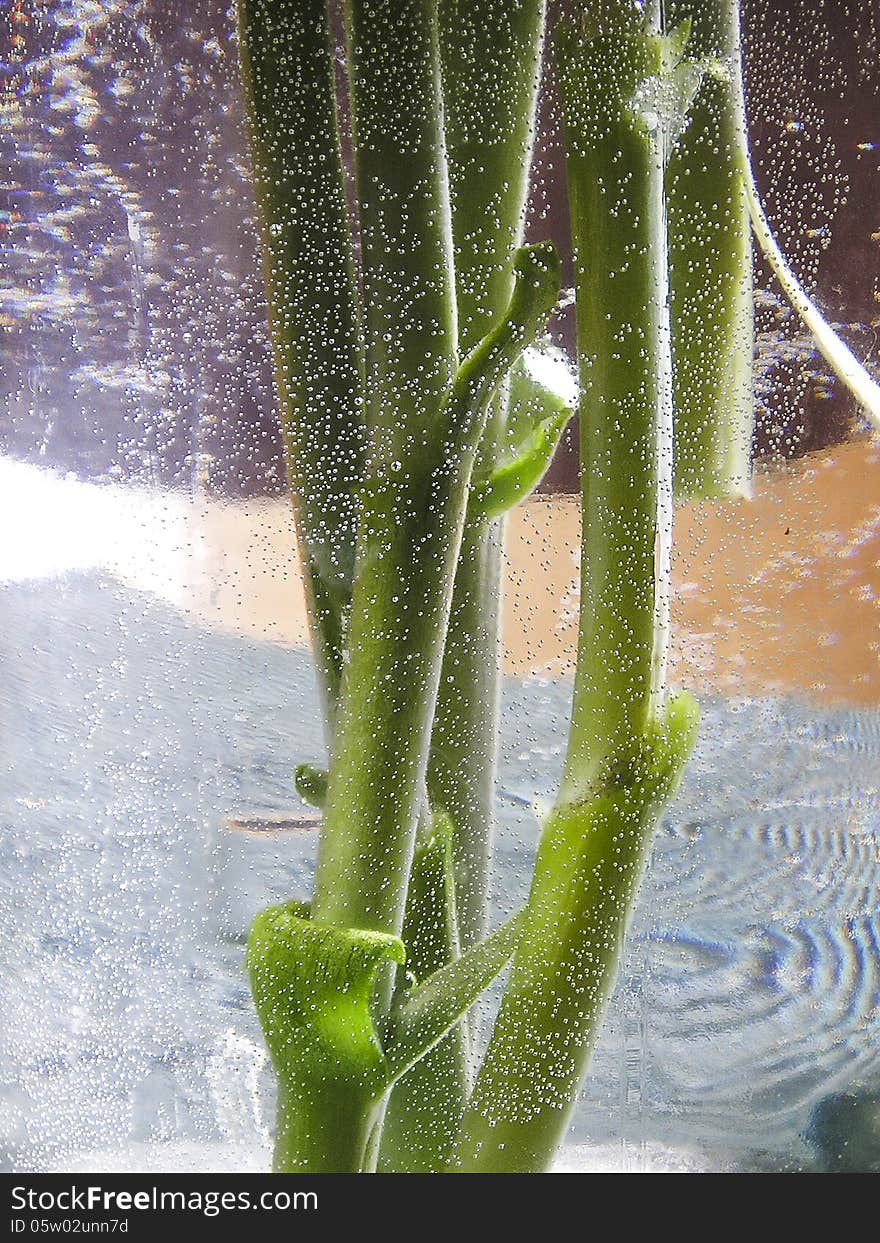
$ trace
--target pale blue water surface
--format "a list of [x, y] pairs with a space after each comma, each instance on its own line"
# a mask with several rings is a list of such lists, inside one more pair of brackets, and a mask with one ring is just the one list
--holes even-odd
[[[124, 1154], [134, 1144], [172, 1144], [173, 1166], [187, 1146], [219, 1145], [212, 1160], [235, 1165], [236, 1152], [263, 1149], [271, 1115], [271, 1088], [243, 970], [242, 936], [251, 916], [268, 901], [308, 892], [313, 867], [314, 835], [234, 831], [226, 822], [304, 811], [292, 789], [293, 766], [322, 756], [314, 682], [307, 654], [198, 629], [161, 603], [105, 577], [82, 573], [3, 589], [0, 664], [4, 670], [0, 898], [0, 1146], [7, 1169], [62, 1167], [90, 1150]], [[842, 1092], [880, 1092], [880, 715], [875, 711], [823, 710], [786, 700], [704, 703], [700, 740], [682, 790], [658, 833], [618, 988], [574, 1124], [574, 1139], [682, 1149], [716, 1166], [804, 1168], [817, 1158], [807, 1136], [815, 1105]], [[558, 774], [570, 687], [550, 680], [505, 681], [495, 909], [505, 911], [524, 897], [538, 824], [533, 804], [551, 800]]]

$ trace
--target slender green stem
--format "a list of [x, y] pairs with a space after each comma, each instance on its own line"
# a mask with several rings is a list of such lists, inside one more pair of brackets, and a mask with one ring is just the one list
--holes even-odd
[[749, 493], [753, 400], [752, 370], [754, 333], [751, 230], [747, 199], [748, 157], [744, 138], [740, 57], [739, 0], [670, 0], [665, 10], [669, 23], [690, 22], [687, 51], [706, 65], [684, 128], [671, 150], [668, 168], [670, 285], [674, 373], [675, 447], [675, 491], [680, 496], [741, 496]]
[[748, 170], [747, 195], [752, 224], [757, 241], [790, 303], [809, 331], [823, 357], [862, 409], [876, 431], [880, 431], [880, 384], [868, 372], [824, 317], [801, 285], [778, 245], [765, 215], [751, 169]]
[[672, 700], [662, 723], [651, 728], [618, 773], [610, 774], [581, 802], [559, 802], [543, 831], [536, 860], [534, 878], [511, 974], [490, 1044], [466, 1113], [451, 1167], [470, 1172], [537, 1172], [547, 1169], [564, 1135], [614, 980], [627, 922], [656, 817], [675, 788], [692, 745], [696, 724], [696, 704], [686, 695]]
[[455, 868], [462, 940], [467, 944], [475, 943], [485, 928], [490, 859], [494, 820], [494, 798], [497, 762], [497, 729], [499, 682], [501, 560], [503, 533], [500, 522], [479, 518], [466, 524], [457, 571], [439, 695], [432, 731], [429, 779], [432, 802], [448, 810], [456, 827]]
[[385, 1046], [389, 1068], [393, 1076], [404, 1073], [433, 1041], [441, 1039], [443, 1035], [486, 989], [503, 969], [513, 954], [524, 922], [524, 913], [520, 912], [507, 920], [476, 946], [472, 947], [463, 955], [437, 968], [431, 976], [412, 991], [396, 1013]]
[[[433, 1172], [442, 1167], [452, 1144], [460, 1115], [453, 1105], [459, 1100], [464, 1100], [469, 1086], [466, 1039], [463, 1025], [459, 1023], [437, 1046], [425, 1054], [423, 1041], [411, 1070], [400, 1077], [390, 1097], [384, 1123], [378, 1166], [379, 1172]], [[460, 955], [452, 856], [454, 828], [445, 812], [432, 817], [431, 834], [417, 844], [410, 877], [402, 936], [407, 948], [407, 966], [399, 972], [398, 993], [406, 993], [406, 984], [401, 985], [401, 975], [421, 981]], [[448, 1108], [438, 1112], [434, 1107], [435, 1097], [444, 1099]]]
[[361, 235], [369, 440], [343, 698], [331, 768], [313, 907], [316, 921], [400, 932], [420, 797], [435, 678], [437, 631], [443, 634], [442, 599], [458, 545], [453, 523], [448, 551], [427, 536], [432, 527], [426, 502], [442, 439], [441, 414], [454, 375], [456, 347], [451, 238], [441, 123], [442, 112], [435, 4], [428, 0], [350, 0], [346, 8]]
[[454, 1152], [452, 1167], [469, 1171], [540, 1170], [548, 1166], [567, 1126], [577, 1088], [600, 1024], [647, 846], [657, 815], [676, 784], [693, 739], [696, 705], [686, 696], [665, 705], [665, 660], [671, 520], [671, 390], [663, 177], [663, 135], [647, 92], [664, 74], [669, 48], [632, 5], [608, 4], [591, 11], [591, 39], [565, 28], [559, 46], [576, 270], [582, 471], [583, 525], [579, 651], [569, 743], [560, 796], [542, 834], [530, 897], [510, 979]]
[[636, 95], [642, 84], [663, 72], [662, 39], [622, 27], [581, 45], [563, 41], [560, 50], [567, 146], [567, 167], [576, 274], [582, 510], [581, 600], [578, 656], [571, 726], [562, 792], [564, 801], [583, 797], [601, 763], [619, 747], [643, 735], [662, 694], [667, 631], [671, 508], [671, 386], [662, 131], [648, 128]]
[[289, 479], [295, 507], [315, 651], [328, 714], [332, 718], [341, 673], [343, 638], [354, 560], [356, 513], [354, 490], [362, 470], [363, 432], [361, 412], [362, 362], [358, 336], [355, 278], [337, 129], [335, 93], [325, 0], [238, 0], [240, 52], [252, 149], [274, 356]]
[[[408, 479], [380, 478], [362, 495], [359, 546], [350, 631], [351, 655], [345, 670], [335, 749], [329, 778], [312, 913], [317, 924], [399, 933], [402, 924], [417, 818], [423, 804], [430, 729], [472, 467], [492, 394], [524, 348], [542, 328], [559, 292], [559, 259], [552, 245], [522, 248], [516, 262], [517, 278], [507, 315], [461, 365], [439, 423], [441, 437], [435, 467], [416, 496]], [[378, 982], [375, 1001], [377, 1021], [383, 1026], [390, 1006], [393, 976], [387, 970]], [[353, 1096], [351, 1109], [360, 1110], [363, 1103]]]
[[446, 135], [455, 245], [456, 295], [459, 311], [459, 331], [463, 351], [471, 350], [492, 326], [511, 295], [513, 257], [521, 242], [535, 124], [535, 114], [544, 24], [545, 0], [438, 0]]
[[[544, 0], [439, 0], [439, 25], [461, 352], [470, 351], [501, 314], [511, 294], [513, 254], [521, 243], [532, 151], [544, 24]], [[478, 514], [466, 524], [457, 575], [433, 735], [429, 781], [434, 799], [448, 811], [456, 828], [455, 851], [459, 919], [463, 946], [477, 941], [485, 929], [496, 772], [502, 523]], [[492, 404], [478, 459], [481, 470], [494, 464], [506, 411], [504, 390]]]
[[438, 446], [429, 475], [413, 477], [413, 467], [374, 478], [363, 491], [358, 555], [350, 631], [350, 658], [344, 673], [342, 703], [329, 782], [312, 912], [315, 921], [392, 932], [400, 930], [416, 825], [422, 797], [429, 735], [471, 473], [491, 396], [522, 350], [542, 328], [559, 292], [559, 260], [552, 246], [523, 247], [516, 261], [517, 278], [507, 315], [466, 359], [436, 423]]

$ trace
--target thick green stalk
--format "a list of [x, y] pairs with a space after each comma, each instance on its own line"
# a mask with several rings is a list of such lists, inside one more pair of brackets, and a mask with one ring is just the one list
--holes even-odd
[[369, 1136], [379, 1120], [390, 1072], [371, 1013], [371, 996], [376, 974], [404, 961], [406, 952], [400, 939], [386, 934], [314, 925], [304, 904], [289, 903], [266, 909], [256, 917], [248, 939], [247, 959], [255, 1003], [278, 1080], [279, 1090], [274, 1165], [277, 1172], [361, 1171], [370, 1168]]
[[[423, 776], [422, 751], [430, 724], [437, 627], [442, 627], [443, 581], [458, 550], [453, 523], [450, 549], [439, 549], [427, 501], [442, 438], [441, 414], [456, 368], [456, 338], [451, 236], [441, 126], [442, 113], [435, 5], [429, 0], [350, 0], [346, 8], [360, 222], [366, 349], [366, 409], [369, 437], [343, 698], [332, 760], [313, 906], [315, 920], [400, 933]], [[446, 499], [467, 482], [458, 477]]]
[[567, 149], [567, 169], [575, 262], [580, 401], [582, 535], [580, 630], [573, 710], [562, 796], [583, 797], [601, 763], [619, 747], [643, 735], [654, 714], [663, 679], [668, 619], [668, 566], [671, 512], [671, 385], [662, 132], [649, 128], [635, 98], [640, 85], [663, 72], [663, 45], [661, 36], [617, 32], [588, 41], [589, 55], [574, 44], [560, 46]]
[[400, 474], [408, 463], [433, 463], [440, 440], [442, 405], [456, 373], [457, 345], [451, 229], [443, 133], [436, 4], [429, 0], [346, 0], [346, 25], [351, 81], [356, 181], [360, 226], [366, 350], [366, 411], [369, 435], [367, 471], [374, 478]]
[[[434, 476], [445, 433], [442, 416], [455, 374], [457, 353], [451, 238], [443, 141], [435, 4], [430, 0], [349, 0], [345, 12], [355, 146], [363, 294], [365, 460], [354, 477], [358, 506], [357, 562], [349, 622], [337, 632], [347, 654], [333, 729], [331, 764], [311, 916], [316, 924], [400, 933], [417, 816], [424, 800], [428, 732], [442, 647], [444, 579], [451, 580], [458, 543], [456, 527], [457, 493], [466, 493], [470, 467], [463, 452], [444, 481]], [[316, 1168], [362, 1169], [374, 1163], [385, 1100], [352, 1090], [324, 1103], [317, 1083], [290, 1092], [280, 1074], [278, 1142], [300, 1166], [311, 1151]], [[290, 40], [276, 48], [270, 20], [262, 21], [261, 40], [275, 55], [276, 90], [265, 101], [283, 109], [289, 95], [299, 100], [299, 59], [320, 29], [326, 42], [326, 3], [283, 5], [291, 26]], [[327, 134], [327, 116], [307, 98], [282, 141], [267, 143], [275, 159], [269, 184], [283, 185], [312, 125]], [[332, 341], [336, 326], [335, 311], [324, 304], [338, 282], [314, 280], [307, 296], [318, 313], [318, 330]], [[350, 1147], [319, 1165], [321, 1137], [328, 1129], [353, 1137]], [[386, 965], [377, 980], [376, 1011], [381, 1020], [389, 1004], [394, 972]], [[313, 222], [318, 253], [334, 252], [334, 235], [322, 213]], [[307, 388], [311, 382], [310, 358], [299, 356], [297, 378]], [[320, 480], [325, 464], [310, 459], [303, 465]], [[443, 516], [431, 529], [431, 502], [439, 503]], [[323, 178], [327, 151], [311, 173]], [[296, 186], [308, 210], [310, 187]]]
[[337, 128], [335, 95], [325, 0], [239, 0], [238, 11], [241, 62], [252, 148], [272, 340], [289, 479], [294, 502], [315, 652], [329, 717], [333, 714], [341, 670], [344, 625], [350, 596], [355, 542], [356, 508], [354, 493], [362, 469], [363, 433], [360, 405], [362, 363], [358, 338], [355, 279]]
[[[521, 242], [531, 160], [544, 23], [544, 0], [439, 0], [439, 25], [460, 345], [463, 354], [471, 350], [502, 313], [511, 292], [513, 255]], [[479, 515], [466, 524], [457, 574], [433, 736], [429, 780], [434, 800], [448, 811], [456, 828], [455, 851], [457, 898], [462, 945], [473, 944], [485, 931], [496, 769], [502, 522]], [[503, 390], [492, 405], [478, 460], [481, 470], [494, 464], [507, 409]]]
[[663, 135], [650, 94], [667, 69], [670, 48], [658, 34], [646, 31], [636, 7], [616, 3], [591, 10], [590, 38], [566, 28], [559, 43], [576, 275], [579, 356], [583, 527], [579, 652], [568, 752], [559, 800], [542, 833], [527, 911], [509, 982], [453, 1157], [452, 1167], [472, 1171], [537, 1171], [548, 1166], [562, 1138], [614, 977], [620, 947], [656, 816], [675, 787], [693, 739], [696, 705], [686, 696], [665, 705], [665, 661], [671, 504], [671, 393], [663, 175]]
[[652, 726], [618, 771], [609, 770], [583, 801], [559, 801], [543, 830], [535, 864], [535, 873], [518, 946], [500, 1011], [452, 1159], [452, 1168], [470, 1172], [540, 1172], [548, 1167], [564, 1135], [615, 977], [630, 908], [642, 873], [645, 853], [658, 815], [675, 788], [692, 745], [696, 726], [696, 704], [685, 694], [672, 700], [663, 720]]
[[[513, 280], [513, 256], [521, 240], [531, 152], [545, 0], [439, 0], [439, 23], [447, 156], [449, 172], [460, 350], [465, 354], [479, 342], [508, 304]], [[463, 947], [475, 943], [485, 930], [496, 769], [502, 522], [479, 516], [465, 525], [456, 577], [431, 743], [429, 782], [433, 800], [449, 812], [454, 826], [453, 856], [458, 924]], [[460, 1027], [418, 1064], [394, 1090], [386, 1119], [383, 1167], [410, 1170], [442, 1167], [463, 1110], [468, 1087], [467, 1042]], [[478, 460], [492, 463], [506, 407], [503, 388], [492, 402]], [[424, 896], [419, 906], [430, 924], [433, 906]]]
[[419, 471], [412, 457], [397, 472], [392, 465], [364, 488], [347, 663], [311, 914], [317, 922], [399, 933], [427, 762], [428, 742], [471, 473], [491, 396], [522, 350], [542, 328], [559, 292], [559, 260], [552, 246], [522, 247], [516, 262], [517, 279], [507, 314], [465, 361], [433, 427], [438, 446], [429, 471]]
[[684, 127], [672, 149], [668, 165], [670, 293], [674, 371], [675, 449], [675, 491], [680, 496], [747, 496], [749, 488], [753, 403], [752, 368], [754, 331], [752, 275], [752, 241], [747, 198], [748, 156], [745, 142], [740, 59], [739, 0], [669, 0], [665, 14], [670, 23], [690, 22], [687, 52], [707, 65]]
[[438, 0], [446, 134], [452, 212], [460, 341], [465, 352], [473, 348], [491, 327], [510, 297], [513, 256], [521, 241], [534, 134], [544, 23], [545, 0]]
[[317, 1074], [311, 1082], [307, 1091], [296, 1085], [291, 1088], [279, 1074], [273, 1152], [273, 1173], [304, 1173], [373, 1172], [370, 1150], [371, 1135], [381, 1116], [381, 1097], [378, 1101], [367, 1093], [361, 1093], [349, 1083], [329, 1080], [323, 1083]]
[[[423, 804], [430, 729], [471, 473], [491, 396], [525, 346], [541, 331], [559, 293], [559, 261], [553, 246], [522, 248], [517, 257], [517, 278], [507, 315], [461, 365], [439, 421], [439, 446], [434, 467], [416, 494], [409, 479], [379, 478], [362, 494], [359, 545], [350, 630], [351, 655], [344, 673], [334, 755], [329, 778], [312, 913], [315, 924], [374, 930], [385, 935], [401, 931], [417, 816]], [[392, 975], [386, 970], [374, 995], [377, 1023], [385, 1025], [391, 1003]], [[363, 1102], [353, 1095], [350, 1109], [362, 1112]]]

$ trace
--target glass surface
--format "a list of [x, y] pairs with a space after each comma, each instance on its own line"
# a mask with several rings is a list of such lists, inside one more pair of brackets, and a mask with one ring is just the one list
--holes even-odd
[[[3, 263], [0, 446], [0, 620], [2, 747], [0, 906], [0, 1149], [4, 1169], [265, 1169], [273, 1089], [243, 969], [243, 938], [251, 917], [269, 901], [309, 892], [317, 834], [291, 780], [296, 763], [322, 760], [323, 739], [276, 421], [232, 15], [222, 2], [15, 0], [0, 19], [4, 159], [10, 164], [0, 206]], [[753, 501], [682, 506], [676, 518], [673, 680], [698, 692], [704, 707], [699, 742], [681, 792], [658, 831], [615, 996], [561, 1164], [567, 1168], [735, 1169], [880, 1168], [880, 630], [880, 450], [805, 338], [767, 273], [759, 267], [758, 462]], [[754, 0], [745, 9], [750, 120], [760, 182], [781, 243], [858, 355], [876, 367], [880, 121], [877, 5]], [[495, 912], [511, 910], [525, 895], [540, 816], [558, 788], [576, 633], [578, 520], [572, 443], [564, 444], [543, 494], [513, 513], [508, 532]], [[551, 82], [545, 86], [529, 234], [566, 239], [558, 112]], [[572, 348], [572, 311], [554, 323], [557, 344]]]

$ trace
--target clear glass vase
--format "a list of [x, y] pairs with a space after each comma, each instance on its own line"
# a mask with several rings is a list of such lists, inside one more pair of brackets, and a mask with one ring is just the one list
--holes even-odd
[[[272, 1083], [243, 968], [243, 939], [252, 916], [269, 901], [307, 895], [313, 872], [317, 821], [292, 787], [295, 764], [322, 761], [324, 742], [276, 417], [232, 13], [219, 0], [15, 2], [0, 20], [0, 84], [8, 174], [0, 218], [5, 268], [0, 445], [3, 854], [0, 864], [0, 1155], [5, 1170], [260, 1170], [269, 1164]], [[560, 1167], [574, 1169], [880, 1169], [880, 616], [880, 450], [759, 267], [756, 468], [753, 500], [683, 505], [676, 515], [673, 681], [698, 693], [704, 710], [695, 760], [655, 839], [617, 988]], [[839, 5], [830, 17], [811, 0], [754, 0], [745, 11], [750, 122], [760, 181], [782, 245], [859, 356], [876, 354], [878, 279], [878, 10]], [[577, 623], [578, 512], [573, 448], [564, 443], [541, 495], [515, 511], [508, 525], [494, 903], [499, 914], [525, 898], [540, 816], [554, 796], [563, 754]], [[528, 232], [566, 244], [563, 173], [556, 97], [546, 82]], [[574, 342], [570, 310], [552, 328], [561, 349]]]

